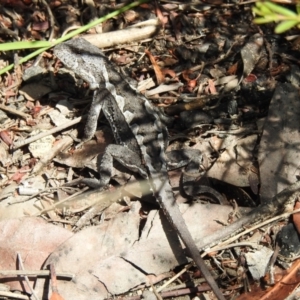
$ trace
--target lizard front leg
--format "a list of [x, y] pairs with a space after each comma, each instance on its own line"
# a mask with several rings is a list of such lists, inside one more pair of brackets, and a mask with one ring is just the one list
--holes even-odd
[[89, 111], [87, 120], [84, 129], [84, 135], [81, 141], [80, 145], [83, 143], [92, 139], [97, 127], [97, 125], [100, 113], [102, 109], [103, 103], [102, 99], [110, 98], [111, 97], [110, 92], [106, 89], [102, 87], [100, 87], [95, 90], [94, 91], [93, 98]]
[[112, 144], [107, 146], [104, 154], [102, 158], [97, 167], [100, 178], [99, 180], [90, 178], [84, 178], [79, 182], [84, 183], [93, 188], [101, 188], [107, 186], [109, 182], [113, 175], [113, 162], [114, 160], [118, 161], [121, 165], [125, 167], [129, 170], [135, 173], [139, 173], [143, 178], [147, 178], [147, 174], [145, 169], [142, 165], [140, 157], [126, 146]]

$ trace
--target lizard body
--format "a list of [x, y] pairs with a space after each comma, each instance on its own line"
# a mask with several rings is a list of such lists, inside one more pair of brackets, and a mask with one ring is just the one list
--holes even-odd
[[54, 53], [65, 65], [89, 84], [94, 93], [93, 100], [86, 125], [84, 141], [90, 139], [95, 132], [100, 111], [102, 110], [112, 129], [117, 145], [108, 145], [100, 165], [100, 182], [90, 180], [90, 186], [101, 187], [109, 183], [111, 176], [113, 159], [117, 160], [129, 169], [138, 173], [149, 181], [150, 188], [171, 225], [175, 228], [191, 256], [209, 284], [219, 300], [225, 299], [200, 255], [198, 250], [176, 203], [168, 178], [165, 151], [168, 134], [166, 128], [162, 125], [159, 117], [153, 106], [149, 103], [147, 99], [133, 90], [123, 77], [117, 72], [111, 63], [98, 48], [81, 38], [78, 38], [59, 45], [54, 48]]

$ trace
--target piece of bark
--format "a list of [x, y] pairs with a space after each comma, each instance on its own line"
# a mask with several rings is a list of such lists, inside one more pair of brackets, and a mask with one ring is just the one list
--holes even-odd
[[300, 126], [299, 122], [300, 112], [300, 107], [299, 90], [290, 84], [284, 83], [277, 86], [270, 104], [268, 116], [264, 124], [263, 133], [260, 144], [258, 157], [260, 172], [261, 187], [260, 192], [261, 202], [264, 203], [268, 201], [278, 193], [297, 180], [296, 176], [299, 175], [298, 167], [300, 156]]

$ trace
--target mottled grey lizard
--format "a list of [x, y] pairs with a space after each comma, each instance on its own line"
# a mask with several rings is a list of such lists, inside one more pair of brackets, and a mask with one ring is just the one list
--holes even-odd
[[176, 230], [196, 264], [219, 300], [225, 299], [203, 260], [186, 225], [175, 200], [168, 178], [165, 151], [168, 138], [167, 130], [162, 124], [156, 110], [147, 99], [133, 89], [100, 50], [82, 38], [78, 38], [58, 45], [54, 49], [54, 54], [62, 61], [64, 65], [87, 82], [94, 93], [93, 100], [86, 125], [84, 141], [90, 139], [95, 132], [100, 111], [102, 110], [112, 129], [116, 143], [107, 147], [100, 165], [100, 181], [89, 180], [89, 185], [98, 188], [108, 184], [112, 174], [112, 165], [114, 159], [131, 170], [138, 173], [149, 181], [150, 188], [168, 220]]

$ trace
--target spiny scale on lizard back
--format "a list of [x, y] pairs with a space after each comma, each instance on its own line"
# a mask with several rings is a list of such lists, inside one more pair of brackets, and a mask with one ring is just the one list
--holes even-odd
[[[62, 43], [58, 45], [54, 48], [54, 54], [62, 60], [65, 65], [70, 69], [77, 72], [74, 72], [87, 82], [88, 82], [91, 90], [94, 90], [99, 87], [99, 82], [104, 82], [103, 73], [103, 67], [95, 64], [97, 61], [97, 57], [101, 56], [102, 59], [107, 59], [103, 53], [95, 46], [91, 47], [91, 44], [86, 41], [82, 39], [75, 39], [70, 43]], [[74, 54], [77, 54], [75, 60], [74, 58]], [[100, 70], [97, 72], [93, 71], [95, 70]]]

